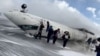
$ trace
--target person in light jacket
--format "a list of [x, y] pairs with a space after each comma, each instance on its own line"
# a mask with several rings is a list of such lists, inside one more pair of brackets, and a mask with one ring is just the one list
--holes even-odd
[[68, 31], [65, 31], [63, 35], [62, 34], [63, 43], [63, 47], [66, 47], [66, 45], [68, 42], [70, 38], [70, 35]]

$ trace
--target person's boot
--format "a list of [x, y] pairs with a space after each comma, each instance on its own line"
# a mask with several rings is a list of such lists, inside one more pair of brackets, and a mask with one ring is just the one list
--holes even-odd
[[38, 35], [36, 35], [38, 34], [34, 35], [35, 39], [37, 39]]

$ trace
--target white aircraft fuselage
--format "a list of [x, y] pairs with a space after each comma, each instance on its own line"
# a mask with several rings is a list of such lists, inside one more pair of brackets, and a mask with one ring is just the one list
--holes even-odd
[[46, 28], [47, 26], [47, 21], [51, 22], [50, 23], [50, 25], [52, 25], [54, 30], [58, 28], [60, 28], [60, 32], [59, 37], [60, 39], [61, 37], [64, 32], [65, 31], [69, 31], [71, 39], [81, 40], [85, 40], [85, 39], [90, 37], [94, 38], [94, 35], [87, 33], [83, 31], [80, 31], [76, 29], [71, 28], [66, 26], [52, 21], [47, 19], [44, 19], [44, 18], [29, 14], [30, 13], [24, 13], [17, 11], [12, 11], [4, 13], [6, 17], [16, 25], [23, 30], [28, 33], [30, 33], [34, 35], [37, 34], [39, 27], [41, 21], [43, 21], [43, 23], [45, 27], [43, 30], [43, 31], [42, 35], [45, 36], [47, 36]]

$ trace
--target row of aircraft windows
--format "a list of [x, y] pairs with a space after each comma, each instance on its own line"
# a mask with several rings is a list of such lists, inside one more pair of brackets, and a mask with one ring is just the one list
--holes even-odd
[[37, 30], [38, 28], [38, 26], [34, 25], [19, 25], [19, 27], [23, 30]]

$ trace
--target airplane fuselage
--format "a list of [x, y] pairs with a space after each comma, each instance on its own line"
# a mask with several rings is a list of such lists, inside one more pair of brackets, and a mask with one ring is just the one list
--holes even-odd
[[47, 26], [47, 21], [51, 22], [50, 23], [50, 25], [52, 25], [54, 30], [58, 28], [60, 28], [60, 32], [59, 37], [60, 39], [61, 37], [64, 32], [65, 31], [69, 31], [71, 38], [71, 39], [84, 40], [88, 37], [89, 38], [90, 37], [94, 38], [94, 35], [92, 35], [83, 31], [80, 31], [69, 27], [55, 22], [47, 19], [44, 19], [44, 18], [29, 14], [30, 13], [24, 13], [17, 11], [13, 11], [5, 13], [5, 16], [20, 28], [25, 31], [25, 32], [30, 33], [34, 35], [37, 34], [39, 27], [41, 21], [43, 21], [43, 23], [45, 27], [43, 30], [43, 31], [42, 35], [45, 36], [47, 36], [46, 28]]

